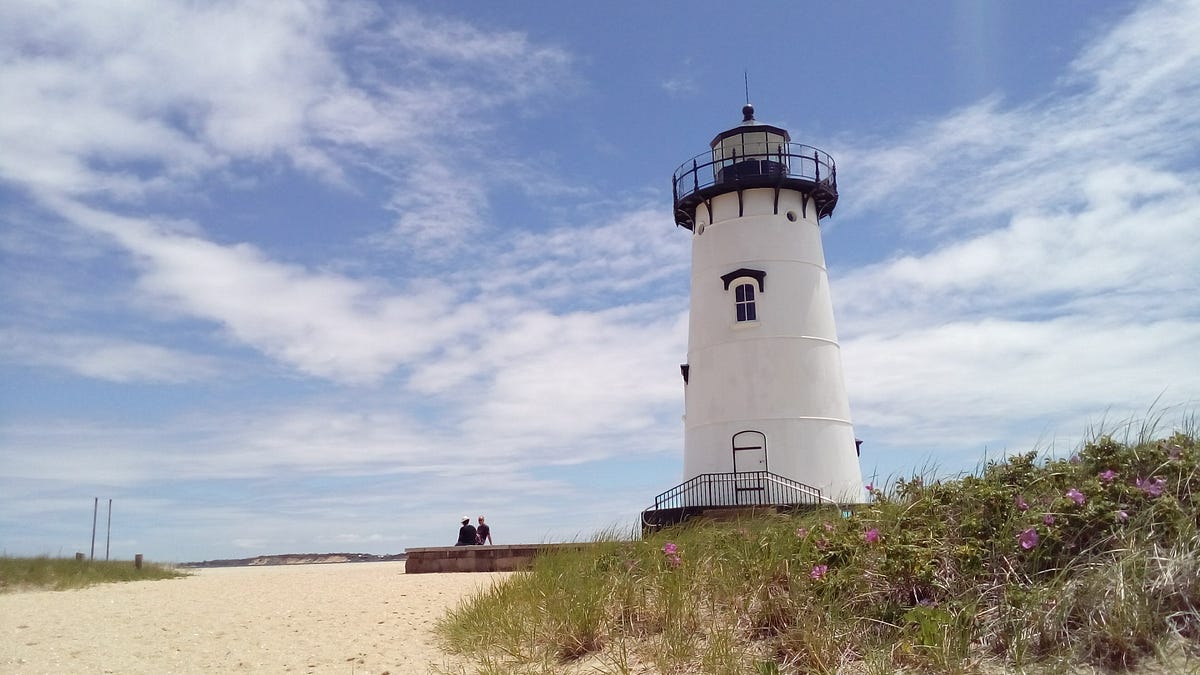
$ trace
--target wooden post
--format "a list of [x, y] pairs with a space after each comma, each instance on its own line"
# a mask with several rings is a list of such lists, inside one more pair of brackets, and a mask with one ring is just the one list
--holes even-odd
[[76, 552], [75, 556], [75, 560], [78, 562], [82, 562], [85, 558], [85, 554], [81, 552]]
[[94, 497], [94, 505], [93, 522], [91, 544], [91, 550], [90, 559], [94, 560], [95, 555], [95, 538], [98, 509], [98, 497]]
[[143, 554], [135, 554], [135, 561], [134, 559], [135, 568], [139, 570], [142, 569], [143, 563]]
[[112, 501], [111, 497], [108, 501], [108, 522], [106, 535], [105, 556], [105, 561], [109, 561], [109, 547], [111, 536], [111, 527], [112, 505]]

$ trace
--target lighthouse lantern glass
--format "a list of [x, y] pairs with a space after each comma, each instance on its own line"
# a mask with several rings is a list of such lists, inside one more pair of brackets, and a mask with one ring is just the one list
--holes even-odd
[[[714, 178], [719, 183], [735, 176], [757, 175], [786, 172], [788, 148], [788, 138], [782, 134], [762, 129], [745, 131], [722, 138], [712, 146]], [[738, 167], [731, 173], [726, 170], [735, 165]]]

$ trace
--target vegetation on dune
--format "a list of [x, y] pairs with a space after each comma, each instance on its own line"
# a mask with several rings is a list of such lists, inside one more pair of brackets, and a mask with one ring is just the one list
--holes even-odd
[[2, 556], [0, 560], [0, 593], [30, 590], [65, 590], [82, 588], [96, 584], [126, 581], [167, 579], [187, 576], [187, 573], [161, 564], [145, 563], [138, 570], [133, 561], [95, 561], [45, 557], [24, 558]]
[[1040, 458], [1033, 452], [989, 463], [973, 475], [951, 480], [902, 478], [887, 488], [870, 487], [871, 502], [846, 513], [826, 510], [790, 515], [765, 514], [730, 523], [701, 522], [673, 528], [634, 542], [607, 535], [588, 549], [539, 557], [531, 571], [513, 576], [464, 603], [440, 622], [438, 632], [448, 650], [469, 656], [479, 673], [873, 673], [916, 672], [967, 673], [1001, 670], [1066, 672], [1080, 665], [1107, 670], [1135, 670], [1164, 660], [1200, 668], [1200, 452], [1194, 424], [1166, 439], [1119, 442], [1108, 436], [1094, 438], [1069, 460]]

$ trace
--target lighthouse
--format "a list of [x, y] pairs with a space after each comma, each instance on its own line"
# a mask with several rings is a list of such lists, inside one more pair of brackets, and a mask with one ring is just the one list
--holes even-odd
[[673, 175], [674, 221], [691, 234], [692, 246], [688, 359], [681, 367], [685, 397], [683, 484], [659, 496], [652, 511], [723, 507], [862, 502], [863, 488], [857, 446], [851, 419], [820, 231], [821, 220], [831, 215], [838, 203], [837, 174], [833, 158], [817, 148], [792, 142], [788, 130], [756, 120], [753, 105], [744, 106], [742, 123], [716, 135], [707, 151], [683, 163]]

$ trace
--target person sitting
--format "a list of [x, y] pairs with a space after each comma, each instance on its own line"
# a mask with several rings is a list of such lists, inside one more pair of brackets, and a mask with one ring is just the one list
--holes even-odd
[[462, 524], [459, 531], [458, 540], [455, 544], [455, 546], [475, 545], [477, 542], [477, 532], [475, 527], [471, 525], [469, 516], [463, 516], [461, 520]]
[[476, 530], [477, 534], [477, 545], [491, 545], [492, 543], [490, 532], [490, 527], [485, 523], [485, 519], [483, 515], [478, 515], [478, 526]]

